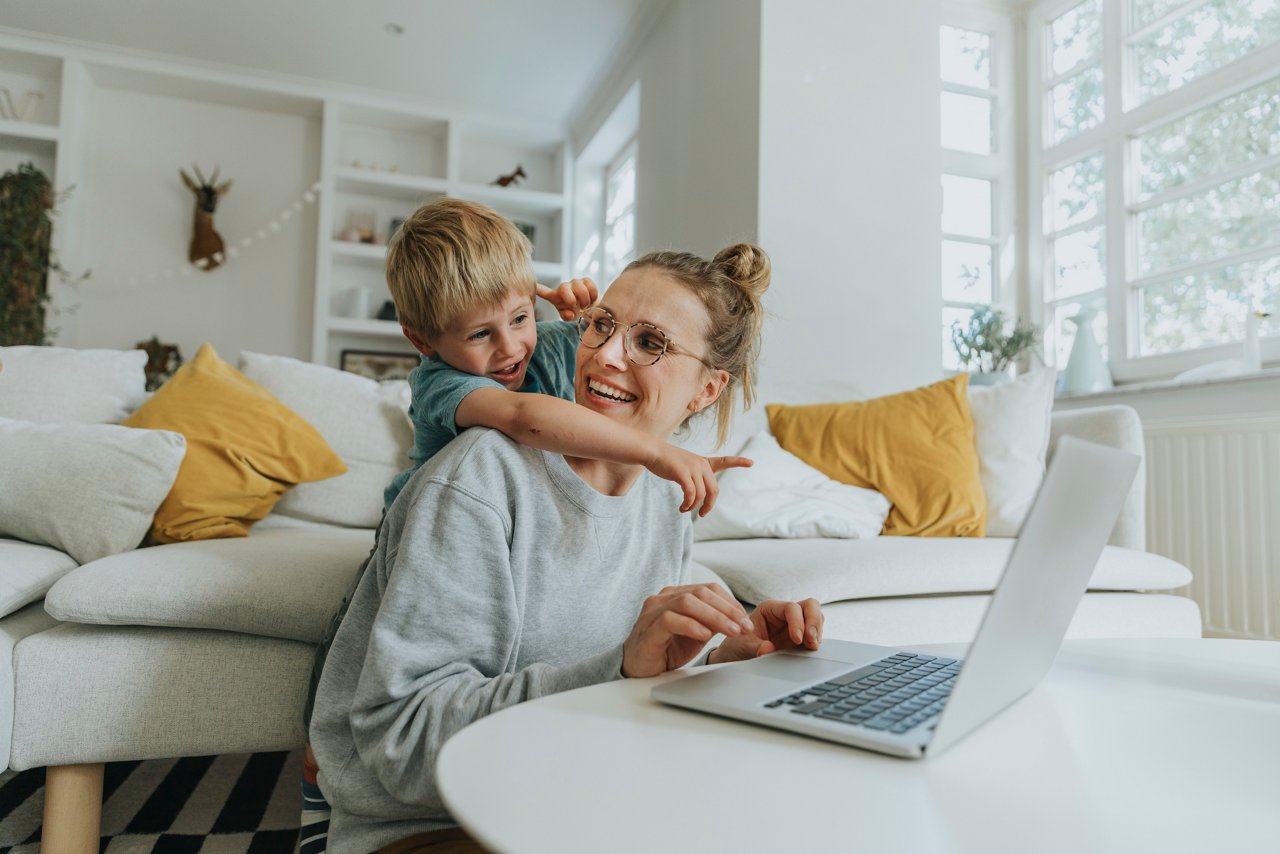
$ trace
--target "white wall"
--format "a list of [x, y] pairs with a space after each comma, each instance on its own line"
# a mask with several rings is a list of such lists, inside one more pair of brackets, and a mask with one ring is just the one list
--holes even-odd
[[677, 247], [708, 254], [737, 239], [756, 239], [774, 258], [774, 285], [766, 296], [767, 320], [761, 370], [761, 399], [794, 402], [871, 397], [940, 379], [940, 193], [938, 0], [887, 3], [857, 0], [673, 0], [629, 60], [624, 60], [573, 126], [580, 150], [632, 82], [641, 81], [637, 223], [638, 249]]
[[937, 0], [886, 3], [875, 0], [761, 0], [759, 241], [774, 257], [774, 285], [766, 298], [772, 317], [767, 327], [761, 377], [762, 399], [817, 400], [876, 396], [939, 380], [941, 374], [940, 227], [939, 8]]
[[241, 349], [309, 359], [315, 259], [316, 210], [310, 206], [217, 270], [159, 282], [128, 284], [127, 279], [179, 268], [185, 263], [192, 230], [193, 199], [177, 172], [196, 161], [207, 176], [215, 164], [221, 165], [221, 179], [235, 182], [218, 207], [214, 223], [229, 247], [257, 231], [304, 192], [320, 174], [319, 121], [296, 115], [254, 110], [96, 86], [87, 101], [84, 171], [70, 202], [81, 233], [75, 258], [93, 273], [79, 289], [72, 346], [126, 349], [153, 335], [177, 344], [188, 358], [207, 340], [232, 364]]
[[632, 84], [640, 82], [640, 122], [637, 147], [637, 251], [641, 254], [652, 249], [680, 249], [708, 255], [735, 241], [756, 239], [760, 19], [758, 3], [750, 0], [676, 0], [667, 6], [632, 58], [612, 74], [572, 126], [576, 155], [585, 147]]

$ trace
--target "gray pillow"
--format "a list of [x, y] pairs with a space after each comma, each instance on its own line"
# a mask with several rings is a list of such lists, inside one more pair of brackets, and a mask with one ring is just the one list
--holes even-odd
[[288, 357], [264, 355], [245, 351], [240, 353], [240, 370], [312, 425], [347, 466], [347, 473], [318, 482], [298, 484], [285, 493], [273, 512], [312, 521], [352, 527], [374, 528], [381, 518], [384, 490], [397, 473], [411, 465], [406, 453], [413, 443], [413, 429], [407, 415], [409, 391], [405, 380], [380, 382], [321, 365], [302, 362]]
[[0, 417], [40, 423], [120, 423], [146, 399], [144, 367], [147, 357], [143, 350], [80, 350], [56, 347], [28, 346], [0, 347]]
[[172, 486], [186, 450], [185, 438], [177, 433], [104, 424], [37, 424], [0, 417], [0, 535], [63, 550], [81, 564], [138, 547], [150, 527], [153, 516]]

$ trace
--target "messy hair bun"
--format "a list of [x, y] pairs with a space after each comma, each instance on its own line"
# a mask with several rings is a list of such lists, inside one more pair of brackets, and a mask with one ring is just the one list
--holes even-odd
[[771, 276], [771, 261], [766, 252], [758, 245], [747, 243], [738, 243], [720, 250], [712, 261], [722, 267], [728, 277], [749, 294], [758, 298], [769, 288]]
[[761, 297], [771, 283], [771, 263], [768, 254], [756, 244], [738, 243], [720, 250], [710, 262], [691, 253], [673, 252], [653, 252], [633, 261], [626, 269], [654, 269], [662, 271], [686, 287], [700, 299], [710, 320], [706, 338], [708, 352], [705, 362], [714, 369], [726, 371], [730, 383], [715, 403], [718, 446], [727, 439], [733, 415], [734, 398], [741, 392], [744, 410], [754, 404], [757, 367], [764, 315]]

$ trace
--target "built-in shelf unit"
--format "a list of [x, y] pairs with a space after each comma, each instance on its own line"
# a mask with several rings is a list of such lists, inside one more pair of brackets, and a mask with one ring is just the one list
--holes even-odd
[[[396, 321], [375, 319], [390, 296], [385, 280], [386, 246], [393, 220], [406, 218], [420, 203], [445, 196], [487, 203], [519, 225], [532, 239], [537, 280], [552, 285], [567, 278], [569, 187], [568, 149], [562, 130], [476, 121], [472, 116], [438, 113], [416, 100], [233, 69], [209, 67], [0, 33], [0, 85], [9, 91], [23, 116], [0, 116], [0, 173], [32, 161], [62, 190], [83, 180], [94, 130], [86, 119], [94, 93], [109, 90], [133, 92], [195, 104], [228, 106], [273, 115], [304, 116], [316, 128], [307, 144], [319, 148], [318, 195], [314, 244], [314, 284], [297, 295], [295, 320], [311, 319], [310, 359], [336, 367], [344, 349], [412, 352]], [[101, 217], [102, 211], [79, 211], [57, 220], [54, 240], [62, 258], [75, 268], [91, 268], [95, 259], [74, 254], [78, 217]], [[521, 167], [526, 177], [504, 188], [493, 181]], [[351, 241], [350, 226], [370, 230], [377, 243]], [[307, 281], [312, 258], [300, 259], [296, 271]], [[175, 169], [164, 163], [165, 176], [176, 180]]]
[[[426, 201], [450, 196], [488, 204], [520, 226], [534, 243], [535, 274], [541, 282], [553, 284], [565, 279], [568, 203], [566, 147], [560, 135], [515, 128], [503, 128], [402, 108], [369, 105], [334, 99], [325, 102], [323, 129], [322, 203], [320, 208], [313, 355], [314, 361], [336, 363], [342, 349], [403, 349], [406, 345], [397, 321], [381, 319], [390, 296], [385, 280], [386, 246], [394, 225]], [[526, 175], [518, 184], [504, 187], [492, 182], [520, 167]]]

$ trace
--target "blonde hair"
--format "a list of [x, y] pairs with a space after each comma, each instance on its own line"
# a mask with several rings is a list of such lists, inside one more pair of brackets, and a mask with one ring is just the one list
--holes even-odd
[[457, 199], [441, 199], [423, 204], [401, 225], [388, 243], [386, 275], [399, 322], [427, 341], [435, 339], [464, 312], [501, 302], [511, 291], [526, 292], [532, 299], [536, 290], [530, 241], [508, 220], [486, 205]]
[[648, 269], [662, 271], [697, 296], [707, 312], [709, 323], [705, 336], [708, 352], [704, 360], [712, 369], [725, 371], [729, 376], [729, 383], [716, 402], [717, 446], [722, 445], [728, 437], [733, 414], [734, 398], [741, 392], [744, 411], [754, 403], [758, 361], [764, 315], [761, 297], [771, 282], [771, 263], [766, 251], [754, 244], [740, 243], [722, 249], [709, 261], [690, 253], [662, 251], [649, 253], [631, 262], [625, 270]]

